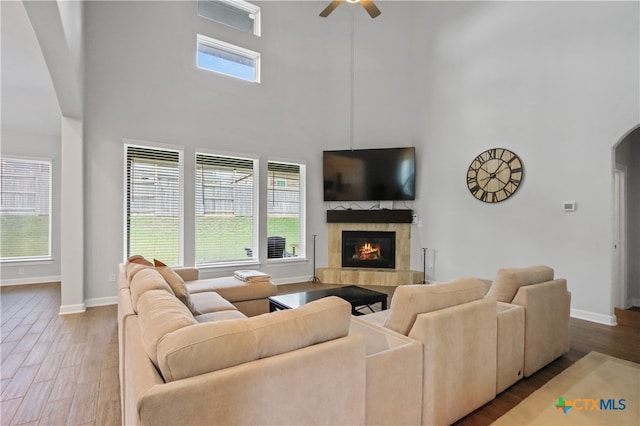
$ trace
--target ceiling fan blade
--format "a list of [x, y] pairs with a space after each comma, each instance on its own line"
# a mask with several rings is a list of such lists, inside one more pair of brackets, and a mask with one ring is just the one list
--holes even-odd
[[375, 18], [381, 14], [381, 12], [373, 2], [372, 0], [359, 0], [362, 5], [372, 18]]
[[318, 15], [322, 17], [327, 17], [334, 9], [338, 7], [343, 0], [332, 0], [330, 4]]

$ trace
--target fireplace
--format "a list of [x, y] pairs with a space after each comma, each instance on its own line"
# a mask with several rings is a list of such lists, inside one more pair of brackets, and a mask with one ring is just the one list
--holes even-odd
[[369, 268], [384, 268], [395, 269], [395, 247], [396, 233], [392, 231], [346, 231], [342, 230], [342, 267]]

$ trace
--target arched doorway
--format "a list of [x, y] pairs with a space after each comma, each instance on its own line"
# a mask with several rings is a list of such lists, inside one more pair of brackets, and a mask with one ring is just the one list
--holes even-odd
[[614, 147], [613, 177], [614, 181], [614, 241], [613, 250], [612, 299], [615, 307], [622, 309], [640, 307], [640, 124], [627, 133]]

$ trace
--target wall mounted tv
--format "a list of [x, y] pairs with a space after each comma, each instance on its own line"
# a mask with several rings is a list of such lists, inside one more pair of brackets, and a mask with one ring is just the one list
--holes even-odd
[[323, 151], [324, 201], [380, 201], [415, 200], [415, 147], [410, 147], [397, 148], [368, 149], [350, 150]]

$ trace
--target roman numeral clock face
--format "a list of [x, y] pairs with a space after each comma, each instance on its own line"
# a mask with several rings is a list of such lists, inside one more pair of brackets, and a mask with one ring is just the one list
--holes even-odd
[[467, 181], [468, 189], [474, 197], [481, 201], [489, 203], [495, 203], [503, 201], [512, 196], [518, 189], [522, 181], [524, 174], [522, 161], [517, 155], [508, 149], [500, 148], [493, 148], [480, 153], [471, 163], [467, 172]]

